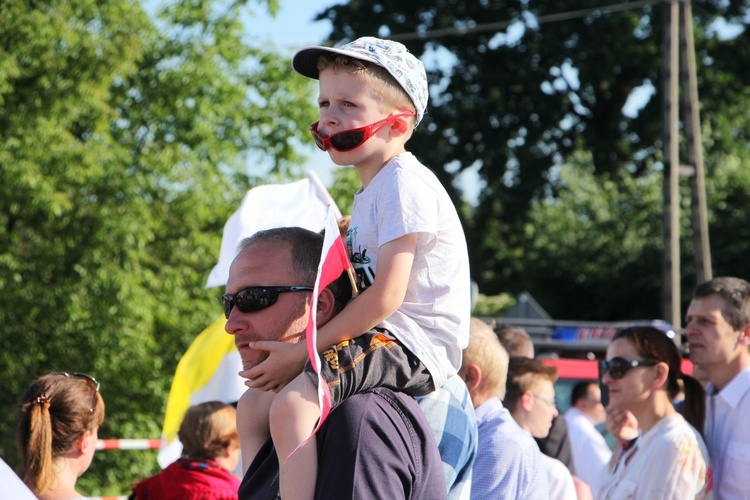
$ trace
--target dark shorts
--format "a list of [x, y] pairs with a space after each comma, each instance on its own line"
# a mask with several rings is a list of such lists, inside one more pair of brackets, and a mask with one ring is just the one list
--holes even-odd
[[[428, 371], [419, 359], [406, 348], [388, 330], [376, 328], [360, 336], [327, 349], [321, 355], [321, 375], [330, 388], [333, 407], [354, 394], [359, 394], [377, 387], [384, 387], [394, 391], [401, 392], [414, 396], [423, 396], [434, 391], [434, 383]], [[305, 371], [309, 378], [317, 385], [318, 379], [309, 361], [305, 367]]]

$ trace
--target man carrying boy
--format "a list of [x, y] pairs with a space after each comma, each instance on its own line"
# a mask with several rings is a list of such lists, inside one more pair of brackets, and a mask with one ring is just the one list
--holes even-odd
[[[465, 237], [455, 208], [436, 176], [405, 150], [405, 144], [424, 114], [428, 97], [426, 75], [422, 63], [398, 43], [366, 36], [339, 48], [313, 47], [303, 49], [294, 56], [293, 66], [300, 74], [319, 80], [319, 121], [310, 128], [317, 143], [337, 165], [355, 165], [363, 187], [356, 193], [346, 242], [357, 271], [360, 295], [318, 331], [317, 351], [326, 351], [321, 375], [330, 388], [334, 406], [347, 397], [375, 387], [386, 387], [416, 396], [428, 394], [459, 370], [462, 349], [467, 344], [470, 307], [470, 281]], [[248, 348], [269, 352], [267, 360], [241, 374], [252, 391], [281, 391], [274, 398], [260, 392], [254, 418], [260, 423], [254, 445], [259, 449], [270, 430], [281, 463], [280, 482], [283, 499], [309, 498], [314, 489], [317, 466], [315, 440], [308, 439], [320, 414], [315, 387], [317, 376], [308, 369], [300, 375], [308, 358], [305, 346], [254, 341]]]
[[[318, 447], [320, 465], [313, 496], [320, 499], [386, 498], [391, 499], [406, 498], [429, 500], [445, 498], [446, 491], [441, 460], [428, 423], [413, 398], [384, 389], [375, 389], [347, 399], [332, 412], [315, 437]], [[351, 295], [349, 280], [345, 274], [320, 293], [317, 311], [312, 311], [308, 299], [315, 281], [323, 240], [321, 235], [299, 227], [286, 227], [260, 231], [240, 243], [238, 254], [230, 267], [226, 294], [221, 299], [227, 320], [226, 331], [234, 337], [245, 371], [263, 362], [265, 352], [247, 348], [249, 343], [263, 340], [287, 343], [304, 343], [309, 314], [315, 314], [319, 325], [324, 325], [342, 309]], [[254, 410], [252, 388], [240, 398], [237, 408], [237, 426], [243, 457], [244, 478], [238, 494], [241, 500], [279, 498], [279, 464], [273, 443], [269, 436], [258, 452], [248, 450], [247, 438], [258, 424], [251, 416]], [[295, 286], [294, 291], [281, 285]]]

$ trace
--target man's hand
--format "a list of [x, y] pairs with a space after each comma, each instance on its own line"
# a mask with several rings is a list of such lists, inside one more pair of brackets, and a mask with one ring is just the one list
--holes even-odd
[[302, 372], [308, 356], [305, 342], [294, 344], [272, 341], [256, 341], [249, 344], [250, 348], [268, 352], [268, 358], [251, 369], [240, 371], [239, 375], [248, 379], [245, 383], [246, 386], [264, 391], [278, 392], [287, 384]]

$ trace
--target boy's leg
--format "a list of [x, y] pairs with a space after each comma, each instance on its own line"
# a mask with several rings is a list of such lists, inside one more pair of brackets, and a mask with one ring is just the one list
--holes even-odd
[[237, 421], [237, 428], [241, 449], [243, 475], [247, 470], [257, 453], [270, 436], [269, 413], [271, 404], [277, 395], [270, 391], [265, 392], [249, 387], [238, 400], [236, 417]]
[[278, 458], [280, 470], [280, 492], [283, 500], [313, 499], [318, 469], [316, 439], [311, 434], [320, 415], [316, 388], [309, 377], [303, 372], [285, 387], [275, 398], [270, 410], [271, 433]]

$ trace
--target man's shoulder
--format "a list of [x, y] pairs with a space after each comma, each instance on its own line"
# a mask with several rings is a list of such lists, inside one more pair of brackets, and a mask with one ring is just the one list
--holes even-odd
[[480, 429], [480, 447], [485, 445], [484, 439], [489, 439], [493, 441], [502, 441], [504, 448], [513, 448], [523, 453], [536, 450], [538, 452], [538, 446], [531, 435], [522, 429], [507, 411], [502, 410], [489, 415], [485, 422], [490, 425], [484, 426], [484, 432]]
[[[347, 398], [332, 411], [317, 434], [319, 465], [318, 480], [316, 484], [316, 498], [331, 498], [335, 490], [337, 498], [357, 498], [362, 491], [377, 491], [376, 496], [391, 497], [391, 493], [408, 491], [413, 498], [439, 498], [445, 487], [434, 491], [432, 484], [443, 482], [443, 472], [436, 444], [420, 408], [412, 397], [383, 388], [376, 388]], [[278, 461], [270, 438], [261, 449], [245, 475], [239, 491], [241, 499], [276, 499], [278, 494]]]

